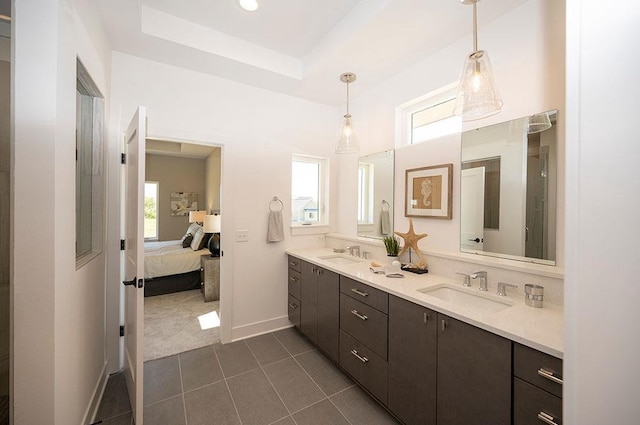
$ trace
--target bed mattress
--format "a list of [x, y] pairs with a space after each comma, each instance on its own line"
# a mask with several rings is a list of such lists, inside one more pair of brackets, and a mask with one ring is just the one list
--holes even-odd
[[146, 279], [185, 273], [200, 269], [200, 264], [201, 256], [206, 254], [210, 255], [209, 249], [205, 248], [194, 252], [190, 247], [183, 248], [179, 240], [172, 240], [174, 241], [144, 242], [145, 253], [144, 272]]

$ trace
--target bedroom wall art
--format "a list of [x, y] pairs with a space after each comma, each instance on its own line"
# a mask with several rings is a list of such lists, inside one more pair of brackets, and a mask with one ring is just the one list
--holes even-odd
[[171, 216], [183, 216], [188, 215], [189, 211], [198, 211], [198, 193], [192, 192], [171, 192], [170, 197], [170, 202]]

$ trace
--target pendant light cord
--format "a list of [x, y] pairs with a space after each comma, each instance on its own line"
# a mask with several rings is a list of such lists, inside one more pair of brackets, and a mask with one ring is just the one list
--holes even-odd
[[473, 1], [473, 34], [474, 52], [478, 52], [477, 33], [477, 1]]
[[349, 86], [350, 82], [348, 80], [346, 86], [347, 99], [347, 103], [346, 112], [347, 112], [346, 116], [350, 116], [349, 111]]

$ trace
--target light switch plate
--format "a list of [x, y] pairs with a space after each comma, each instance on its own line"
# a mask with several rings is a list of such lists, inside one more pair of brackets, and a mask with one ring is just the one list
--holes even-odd
[[246, 229], [240, 229], [236, 230], [236, 242], [248, 242], [248, 230]]

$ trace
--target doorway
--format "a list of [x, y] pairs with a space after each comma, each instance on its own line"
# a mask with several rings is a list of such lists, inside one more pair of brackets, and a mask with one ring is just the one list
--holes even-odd
[[[152, 190], [145, 199], [145, 233], [145, 289], [144, 310], [145, 325], [144, 362], [214, 344], [220, 340], [219, 331], [220, 258], [211, 255], [216, 253], [206, 240], [212, 235], [203, 217], [220, 216], [221, 147], [153, 138], [146, 138], [145, 181]], [[154, 270], [156, 254], [162, 257], [162, 263], [167, 269]], [[200, 232], [205, 232], [203, 239], [197, 244], [196, 239]], [[189, 264], [182, 265], [177, 261], [184, 261]]]

